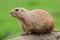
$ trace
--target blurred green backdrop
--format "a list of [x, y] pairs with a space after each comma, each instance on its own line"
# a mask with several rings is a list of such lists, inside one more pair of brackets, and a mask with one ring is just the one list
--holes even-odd
[[7, 38], [12, 38], [18, 35], [22, 32], [21, 28], [18, 23], [16, 19], [11, 16], [9, 12], [10, 12], [10, 10], [16, 7], [23, 7], [29, 10], [38, 9], [43, 9], [48, 11], [49, 12], [50, 12], [54, 19], [55, 23], [55, 29], [56, 29], [60, 30], [60, 0], [0, 0], [0, 40], [8, 40], [5, 38], [7, 37], [3, 37], [7, 35], [6, 34], [8, 31], [10, 34]]

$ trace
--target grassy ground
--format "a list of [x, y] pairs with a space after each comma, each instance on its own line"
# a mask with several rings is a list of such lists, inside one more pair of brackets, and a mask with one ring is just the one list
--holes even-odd
[[[8, 38], [12, 38], [18, 35], [23, 31], [21, 31], [21, 27], [19, 27], [19, 25], [15, 18], [11, 17], [11, 15], [9, 13], [12, 8], [19, 7], [23, 7], [30, 10], [37, 9], [37, 8], [47, 10], [49, 12], [50, 12], [54, 19], [55, 23], [55, 29], [56, 29], [60, 30], [60, 0], [0, 0], [0, 38], [4, 36], [6, 33], [7, 32], [11, 33], [10, 34], [8, 37]], [[5, 37], [3, 40], [7, 40]], [[2, 40], [1, 38], [0, 40]]]

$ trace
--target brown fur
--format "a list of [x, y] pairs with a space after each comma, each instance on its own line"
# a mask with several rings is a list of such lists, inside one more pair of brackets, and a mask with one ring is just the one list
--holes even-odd
[[[29, 33], [37, 33], [38, 34], [43, 33], [47, 33], [52, 32], [52, 31], [54, 27], [54, 21], [52, 17], [47, 11], [39, 9], [34, 10], [30, 11], [26, 9], [22, 8], [16, 8], [11, 11], [13, 13], [11, 14], [15, 14], [12, 16], [15, 16], [19, 21], [19, 23], [20, 21], [23, 29], [23, 32], [27, 34], [27, 33], [31, 32]], [[14, 10], [16, 9], [20, 10], [18, 11]], [[22, 9], [23, 11], [24, 12], [21, 11]]]

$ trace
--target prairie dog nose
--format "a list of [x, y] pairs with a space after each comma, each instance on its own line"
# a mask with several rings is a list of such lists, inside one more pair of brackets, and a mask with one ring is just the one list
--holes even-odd
[[9, 13], [12, 14], [12, 12]]

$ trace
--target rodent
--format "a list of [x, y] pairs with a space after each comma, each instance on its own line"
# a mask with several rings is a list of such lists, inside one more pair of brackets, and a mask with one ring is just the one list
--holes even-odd
[[14, 17], [20, 22], [18, 23], [21, 23], [23, 31], [25, 34], [32, 33], [42, 34], [41, 33], [43, 34], [52, 32], [52, 31], [54, 27], [54, 21], [52, 17], [49, 12], [46, 11], [41, 9], [37, 9], [31, 10], [31, 11], [24, 8], [15, 8], [11, 10], [10, 14]]

